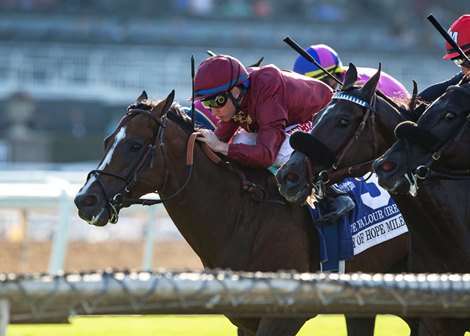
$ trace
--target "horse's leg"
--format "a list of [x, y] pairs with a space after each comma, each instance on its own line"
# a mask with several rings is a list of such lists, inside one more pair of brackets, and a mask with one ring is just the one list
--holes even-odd
[[[375, 321], [376, 317], [366, 318], [356, 318], [346, 317], [347, 332], [348, 336], [363, 335], [374, 335]], [[419, 325], [420, 321], [419, 318], [405, 318], [401, 317], [408, 325], [410, 329], [410, 336], [419, 336]]]
[[419, 334], [419, 329], [420, 319], [418, 318], [405, 317], [401, 317], [403, 321], [405, 321], [408, 325], [410, 329], [410, 336], [418, 336]]
[[420, 321], [419, 332], [419, 336], [463, 336], [467, 330], [470, 325], [469, 319], [463, 319], [441, 318], [421, 318]]
[[350, 336], [373, 336], [374, 334], [375, 322], [376, 316], [370, 317], [346, 317], [347, 335]]
[[238, 328], [237, 331], [237, 336], [254, 336], [257, 335], [253, 332], [247, 331], [241, 328]]
[[255, 336], [292, 336], [296, 335], [306, 321], [312, 317], [298, 318], [262, 318], [260, 322], [258, 330]]
[[240, 318], [233, 316], [226, 316], [232, 323], [233, 324], [238, 327], [237, 331], [237, 335], [240, 336], [253, 336], [256, 334], [256, 330], [257, 330], [260, 322], [260, 318]]

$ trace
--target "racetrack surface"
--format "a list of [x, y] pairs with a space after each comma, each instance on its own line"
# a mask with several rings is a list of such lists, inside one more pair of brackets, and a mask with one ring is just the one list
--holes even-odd
[[[75, 241], [69, 243], [65, 260], [64, 272], [72, 272], [98, 270], [109, 268], [120, 270], [126, 269], [133, 270], [143, 270], [144, 241], [130, 241], [114, 240], [112, 241], [95, 243]], [[0, 242], [0, 273], [32, 273], [47, 272], [50, 254], [52, 243], [48, 242], [26, 241], [15, 243], [4, 240]], [[173, 241], [158, 241], [154, 243], [153, 269], [162, 268], [169, 270], [202, 270], [202, 264], [197, 256], [185, 241], [181, 240]]]

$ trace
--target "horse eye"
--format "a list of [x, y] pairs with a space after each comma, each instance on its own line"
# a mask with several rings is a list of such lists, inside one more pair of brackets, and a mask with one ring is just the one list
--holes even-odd
[[139, 151], [142, 147], [142, 145], [137, 143], [133, 144], [132, 144], [130, 148], [131, 151], [134, 152]]
[[342, 118], [338, 120], [338, 125], [342, 127], [346, 127], [350, 125], [350, 121], [349, 120], [345, 118]]
[[449, 121], [455, 119], [456, 115], [455, 113], [451, 112], [447, 112], [444, 117], [444, 121], [445, 120]]

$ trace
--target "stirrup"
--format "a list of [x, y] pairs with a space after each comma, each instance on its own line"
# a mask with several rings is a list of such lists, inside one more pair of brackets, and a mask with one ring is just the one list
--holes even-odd
[[326, 208], [327, 212], [323, 215], [320, 211], [320, 217], [315, 221], [321, 224], [333, 223], [356, 207], [352, 199], [346, 194], [343, 195], [340, 195], [334, 198], [328, 198], [327, 201], [330, 202]]

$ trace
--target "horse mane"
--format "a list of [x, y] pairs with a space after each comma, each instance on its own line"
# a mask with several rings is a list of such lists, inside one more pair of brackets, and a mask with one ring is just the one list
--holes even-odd
[[[412, 99], [408, 98], [393, 98], [388, 96], [381, 91], [377, 87], [376, 94], [392, 107], [396, 110], [402, 115], [406, 116], [408, 120], [415, 121], [419, 118], [420, 114], [425, 110], [423, 109], [420, 113], [416, 113], [417, 108], [423, 104], [427, 105], [427, 102], [418, 98], [415, 103], [415, 107], [413, 109]], [[344, 91], [349, 92], [355, 90], [353, 89], [361, 90], [363, 87], [355, 85]]]
[[[174, 102], [171, 106], [166, 115], [171, 120], [181, 127], [186, 133], [190, 134], [194, 132], [194, 130], [191, 118], [183, 111], [183, 106], [176, 102]], [[144, 110], [149, 111], [159, 103], [162, 101], [160, 100], [145, 99], [140, 102], [136, 104], [131, 104], [127, 109], [128, 111], [134, 109], [140, 109]]]

